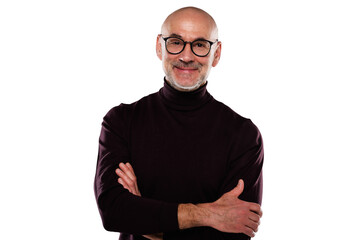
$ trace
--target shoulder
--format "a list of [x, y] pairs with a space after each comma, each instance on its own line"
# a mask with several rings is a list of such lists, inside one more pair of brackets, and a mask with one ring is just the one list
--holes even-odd
[[220, 118], [220, 121], [224, 123], [225, 130], [229, 132], [229, 134], [236, 138], [240, 138], [244, 139], [245, 138], [257, 142], [261, 141], [261, 134], [258, 128], [251, 119], [243, 116], [234, 111], [234, 110], [225, 104], [217, 100], [214, 101], [214, 102], [217, 113], [216, 118]]
[[132, 103], [122, 103], [110, 109], [107, 113], [104, 118], [109, 118], [113, 119], [126, 117], [126, 118], [131, 117], [131, 116], [136, 109], [142, 106], [152, 102], [157, 98], [157, 93], [152, 93]]
[[128, 104], [122, 103], [110, 109], [103, 118], [102, 126], [104, 130], [110, 131], [120, 136], [128, 136], [131, 126], [132, 121], [135, 114], [136, 116], [137, 109], [141, 108], [153, 99], [155, 94], [151, 94], [146, 96], [135, 102]]
[[152, 106], [154, 106], [154, 101], [158, 101], [158, 93], [152, 93], [132, 103], [122, 103], [110, 109], [103, 118], [103, 125], [107, 125], [110, 127], [116, 128], [118, 129], [129, 128], [133, 119], [137, 117], [144, 109], [151, 109]]
[[236, 112], [231, 108], [225, 104], [219, 101], [214, 99], [213, 106], [214, 106], [214, 110], [217, 112], [216, 117], [221, 119], [227, 122], [232, 125], [232, 127], [236, 126], [239, 127], [243, 125], [245, 126], [243, 127], [251, 127], [251, 125], [252, 121], [250, 119], [243, 116]]

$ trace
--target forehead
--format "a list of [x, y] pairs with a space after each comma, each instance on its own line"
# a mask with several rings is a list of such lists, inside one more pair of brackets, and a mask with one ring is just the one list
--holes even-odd
[[213, 40], [217, 38], [215, 31], [215, 26], [212, 20], [206, 15], [192, 12], [183, 12], [170, 17], [164, 24], [162, 30], [162, 34], [168, 36], [174, 34], [181, 36], [184, 40], [193, 40], [199, 38], [203, 38]]

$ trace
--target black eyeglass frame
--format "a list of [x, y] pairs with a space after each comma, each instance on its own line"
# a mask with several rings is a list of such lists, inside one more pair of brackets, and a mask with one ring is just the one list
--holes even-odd
[[[194, 54], [195, 55], [199, 57], [206, 57], [210, 53], [212, 45], [217, 42], [218, 42], [218, 40], [217, 38], [214, 42], [204, 39], [197, 39], [191, 42], [192, 41], [184, 41], [183, 39], [176, 37], [171, 36], [169, 37], [163, 37], [162, 34], [160, 34], [163, 39], [165, 42], [165, 47], [168, 53], [174, 55], [180, 54], [185, 48], [187, 43], [191, 44], [190, 45], [190, 48], [191, 50]], [[208, 53], [204, 55], [199, 55], [194, 52], [192, 44], [197, 41], [201, 41], [199, 40], [208, 42], [210, 45]], [[167, 43], [166, 43], [168, 39], [169, 39], [172, 38], [178, 39], [183, 42], [184, 42], [184, 46], [183, 46], [182, 50], [176, 53], [174, 53], [170, 52], [167, 48]]]

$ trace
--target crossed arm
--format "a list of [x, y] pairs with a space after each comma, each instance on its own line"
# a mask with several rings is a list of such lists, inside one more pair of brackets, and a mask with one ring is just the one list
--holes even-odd
[[[224, 194], [215, 202], [198, 204], [179, 204], [178, 209], [178, 221], [180, 229], [184, 229], [203, 226], [208, 226], [223, 232], [236, 233], [243, 233], [251, 237], [254, 237], [260, 223], [260, 219], [262, 215], [262, 211], [259, 204], [243, 201], [237, 197], [244, 191], [244, 184], [243, 180], [239, 180], [238, 185], [230, 191]], [[141, 195], [137, 185], [137, 181], [135, 173], [132, 167], [129, 163], [120, 163], [116, 173], [118, 176], [118, 182], [131, 193], [140, 197]], [[162, 239], [162, 234], [145, 235], [145, 237], [153, 240]]]

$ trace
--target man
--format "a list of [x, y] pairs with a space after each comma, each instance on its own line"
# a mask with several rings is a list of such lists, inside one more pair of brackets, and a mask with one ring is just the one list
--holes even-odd
[[248, 239], [254, 235], [258, 228], [262, 214], [260, 207], [262, 195], [262, 179], [263, 147], [260, 133], [251, 120], [242, 117], [223, 104], [215, 100], [206, 90], [207, 78], [211, 68], [216, 66], [219, 61], [221, 53], [221, 44], [218, 40], [216, 23], [210, 15], [198, 8], [188, 7], [173, 12], [165, 21], [157, 38], [156, 52], [163, 65], [165, 76], [164, 87], [158, 92], [145, 97], [132, 104], [122, 104], [110, 110], [104, 118], [99, 143], [99, 151], [95, 183], [95, 194], [105, 230], [121, 232], [120, 239]]

